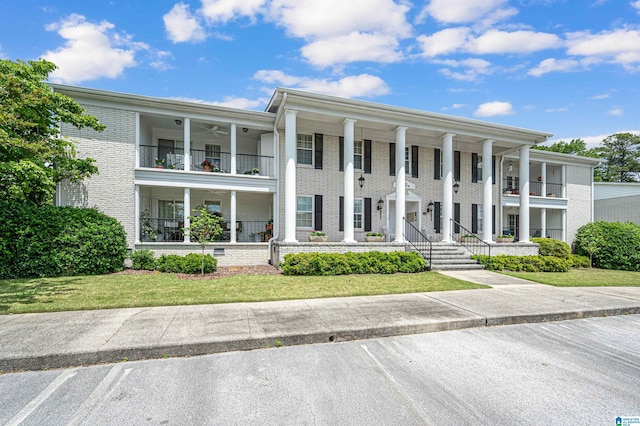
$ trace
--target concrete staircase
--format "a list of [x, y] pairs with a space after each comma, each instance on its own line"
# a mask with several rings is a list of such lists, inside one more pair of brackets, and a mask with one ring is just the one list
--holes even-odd
[[472, 254], [462, 246], [460, 244], [435, 242], [432, 246], [432, 270], [480, 270], [484, 269], [483, 266], [476, 261], [469, 258]]

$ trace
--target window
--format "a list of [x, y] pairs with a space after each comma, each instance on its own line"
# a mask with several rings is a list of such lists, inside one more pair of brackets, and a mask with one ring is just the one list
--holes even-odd
[[205, 207], [209, 213], [222, 213], [221, 209], [221, 205], [220, 201], [205, 201], [204, 204]]
[[410, 162], [410, 152], [409, 147], [405, 147], [405, 174], [409, 174], [411, 173]]
[[297, 227], [302, 228], [312, 228], [313, 220], [313, 198], [310, 196], [298, 196], [297, 199], [296, 224]]
[[354, 169], [362, 169], [362, 162], [363, 146], [362, 141], [354, 141]]
[[363, 199], [354, 199], [354, 229], [362, 229], [363, 227]]
[[482, 233], [483, 231], [483, 205], [479, 204], [477, 206], [477, 233]]
[[483, 178], [483, 159], [482, 155], [477, 155], [476, 176], [476, 181], [478, 182], [482, 182]]
[[312, 135], [302, 134], [297, 134], [297, 164], [312, 165], [313, 163], [313, 139]]

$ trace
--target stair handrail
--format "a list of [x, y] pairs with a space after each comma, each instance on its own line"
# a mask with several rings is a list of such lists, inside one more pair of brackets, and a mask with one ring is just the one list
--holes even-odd
[[[405, 217], [403, 217], [403, 230], [404, 228], [403, 237], [423, 258], [427, 264], [427, 268], [430, 270], [432, 266], [432, 242], [411, 222], [407, 222]], [[409, 225], [409, 235], [407, 235], [407, 225]]]
[[[458, 242], [468, 250], [475, 255], [487, 255], [490, 263], [491, 253], [491, 244], [490, 244], [483, 240], [453, 219], [450, 219], [450, 225], [451, 239]], [[454, 231], [458, 228], [458, 232]], [[458, 237], [455, 237], [457, 233]], [[466, 238], [462, 238], [463, 235]]]

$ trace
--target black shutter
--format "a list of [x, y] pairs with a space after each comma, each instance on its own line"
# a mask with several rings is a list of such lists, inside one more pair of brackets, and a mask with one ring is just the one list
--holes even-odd
[[495, 215], [496, 210], [495, 205], [492, 205], [492, 234], [496, 234], [496, 213]]
[[476, 183], [477, 182], [478, 182], [477, 176], [478, 170], [477, 172], [478, 154], [474, 153], [472, 155], [472, 182]]
[[343, 137], [339, 137], [339, 171], [344, 171], [344, 139]]
[[439, 202], [435, 202], [434, 205], [434, 228], [436, 233], [440, 233], [441, 231], [441, 222], [440, 217], [441, 207], [441, 203]]
[[395, 143], [390, 143], [389, 146], [390, 147], [389, 152], [390, 161], [389, 164], [389, 175], [394, 177], [396, 173], [395, 168]]
[[495, 166], [496, 162], [496, 157], [494, 156], [492, 156], [492, 184], [496, 184], [496, 170]]
[[454, 181], [460, 181], [461, 167], [461, 152], [459, 151], [454, 151]]
[[411, 149], [411, 173], [412, 177], [417, 178], [419, 177], [419, 147], [417, 146], [412, 146]]
[[368, 173], [369, 174], [371, 173], [372, 151], [372, 141], [370, 140], [366, 140], [365, 138], [363, 147], [364, 151], [364, 173]]
[[441, 178], [440, 170], [441, 168], [440, 162], [441, 158], [441, 150], [435, 147], [434, 152], [434, 179], [436, 180], [440, 180]]
[[364, 198], [364, 231], [367, 232], [372, 230], [372, 207], [371, 198]]
[[323, 169], [323, 134], [317, 133], [315, 135], [315, 149], [314, 147], [315, 155], [314, 161], [315, 165], [315, 169]]
[[315, 195], [314, 198], [314, 230], [318, 231], [322, 230], [322, 221], [323, 223], [322, 214], [322, 195]]
[[456, 234], [460, 233], [460, 203], [454, 203], [454, 221], [456, 222], [454, 225], [454, 234]]
[[344, 197], [340, 195], [339, 200], [339, 231], [344, 231]]
[[477, 210], [478, 205], [476, 204], [472, 204], [472, 227], [471, 232], [475, 234], [477, 233], [477, 218], [478, 208]]

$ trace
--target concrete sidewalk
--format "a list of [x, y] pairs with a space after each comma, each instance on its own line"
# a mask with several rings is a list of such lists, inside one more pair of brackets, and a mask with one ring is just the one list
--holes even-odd
[[446, 272], [458, 278], [490, 285], [490, 289], [410, 294], [269, 302], [102, 310], [0, 316], [0, 371], [34, 370], [130, 360], [198, 355], [269, 347], [363, 339], [497, 325], [551, 321], [599, 316], [640, 313], [640, 287], [606, 287], [558, 288], [534, 283], [486, 271]]

